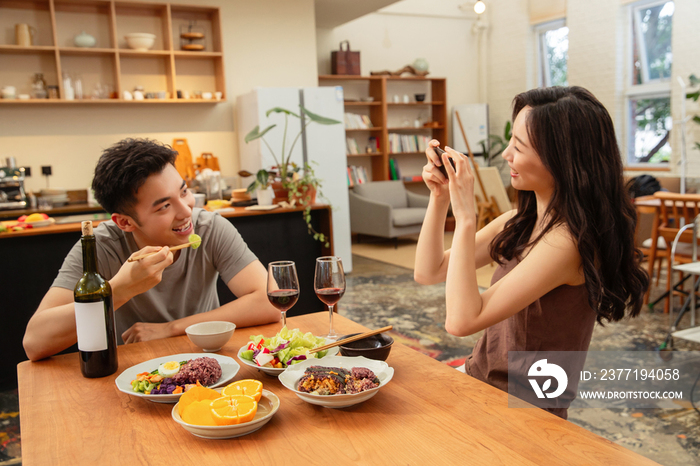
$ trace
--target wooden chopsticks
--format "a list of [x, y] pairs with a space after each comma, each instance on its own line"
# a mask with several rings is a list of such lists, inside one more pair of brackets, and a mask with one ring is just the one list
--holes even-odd
[[329, 349], [333, 347], [342, 345], [347, 343], [352, 342], [387, 331], [392, 330], [393, 326], [390, 325], [379, 329], [363, 333], [341, 340], [319, 347], [313, 349], [308, 352], [312, 354], [321, 351]]
[[[198, 243], [201, 243], [201, 239], [196, 241], [171, 247], [170, 246], [170, 251], [180, 250], [191, 246]], [[150, 256], [158, 253], [160, 251], [152, 252], [128, 258], [128, 262], [133, 262]]]

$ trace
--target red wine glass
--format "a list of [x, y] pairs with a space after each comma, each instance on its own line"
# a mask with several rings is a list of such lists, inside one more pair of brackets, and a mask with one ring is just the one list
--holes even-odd
[[325, 338], [335, 340], [340, 336], [334, 331], [333, 324], [333, 306], [340, 300], [344, 293], [346, 288], [345, 278], [341, 258], [333, 256], [324, 256], [316, 259], [316, 263], [314, 285], [315, 292], [319, 299], [329, 307], [330, 322], [329, 334]]
[[280, 310], [282, 317], [283, 328], [286, 324], [286, 313], [298, 300], [300, 291], [295, 264], [293, 261], [278, 261], [269, 263], [268, 268], [267, 295], [270, 302], [273, 306]]

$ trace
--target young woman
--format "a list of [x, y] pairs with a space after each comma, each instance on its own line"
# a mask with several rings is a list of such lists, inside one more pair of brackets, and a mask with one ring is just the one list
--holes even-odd
[[[624, 188], [621, 159], [611, 119], [603, 105], [588, 91], [580, 87], [532, 89], [515, 97], [513, 105], [513, 137], [502, 155], [509, 164], [512, 186], [519, 191], [517, 209], [504, 214], [477, 232], [473, 177], [468, 158], [448, 147], [440, 159], [433, 150], [440, 142], [433, 140], [426, 151], [428, 161], [423, 170], [423, 178], [431, 192], [429, 207], [418, 243], [415, 270], [415, 280], [423, 285], [446, 281], [446, 331], [457, 336], [465, 336], [486, 329], [464, 366], [468, 374], [506, 391], [508, 387], [508, 351], [587, 351], [595, 322], [618, 321], [626, 315], [638, 316], [649, 277], [639, 266], [641, 255], [634, 247], [635, 210]], [[489, 289], [480, 295], [475, 271], [493, 260], [499, 264]], [[444, 224], [450, 201], [456, 222], [452, 248], [444, 251]], [[549, 410], [566, 419], [566, 408]], [[449, 176], [444, 178], [438, 167], [443, 164]], [[455, 163], [455, 169], [448, 161], [449, 156]]]

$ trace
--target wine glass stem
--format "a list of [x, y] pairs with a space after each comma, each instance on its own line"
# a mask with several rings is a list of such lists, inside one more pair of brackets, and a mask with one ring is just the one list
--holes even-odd
[[281, 311], [283, 327], [286, 327], [286, 311]]
[[333, 322], [333, 310], [334, 306], [333, 305], [329, 305], [330, 323], [329, 331], [329, 335], [333, 335], [335, 332], [334, 333]]

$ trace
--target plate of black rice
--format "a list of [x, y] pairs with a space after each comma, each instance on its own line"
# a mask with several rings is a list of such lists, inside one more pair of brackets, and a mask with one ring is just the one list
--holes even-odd
[[152, 371], [158, 368], [160, 364], [170, 361], [189, 361], [186, 365], [182, 366], [179, 373], [173, 377], [175, 383], [182, 385], [199, 382], [203, 385], [213, 388], [221, 386], [231, 381], [240, 369], [240, 365], [232, 358], [214, 353], [209, 353], [205, 355], [201, 353], [184, 353], [159, 357], [133, 366], [122, 372], [115, 380], [118, 389], [124, 393], [151, 401], [165, 403], [176, 403], [182, 394], [165, 393], [161, 394], [147, 394], [133, 391], [131, 383], [139, 373]]
[[380, 389], [392, 379], [394, 371], [386, 362], [369, 359], [362, 357], [328, 356], [320, 360], [307, 360], [288, 367], [279, 377], [280, 382], [288, 389], [292, 391], [300, 398], [309, 403], [330, 408], [344, 408], [364, 402], [376, 395]]

